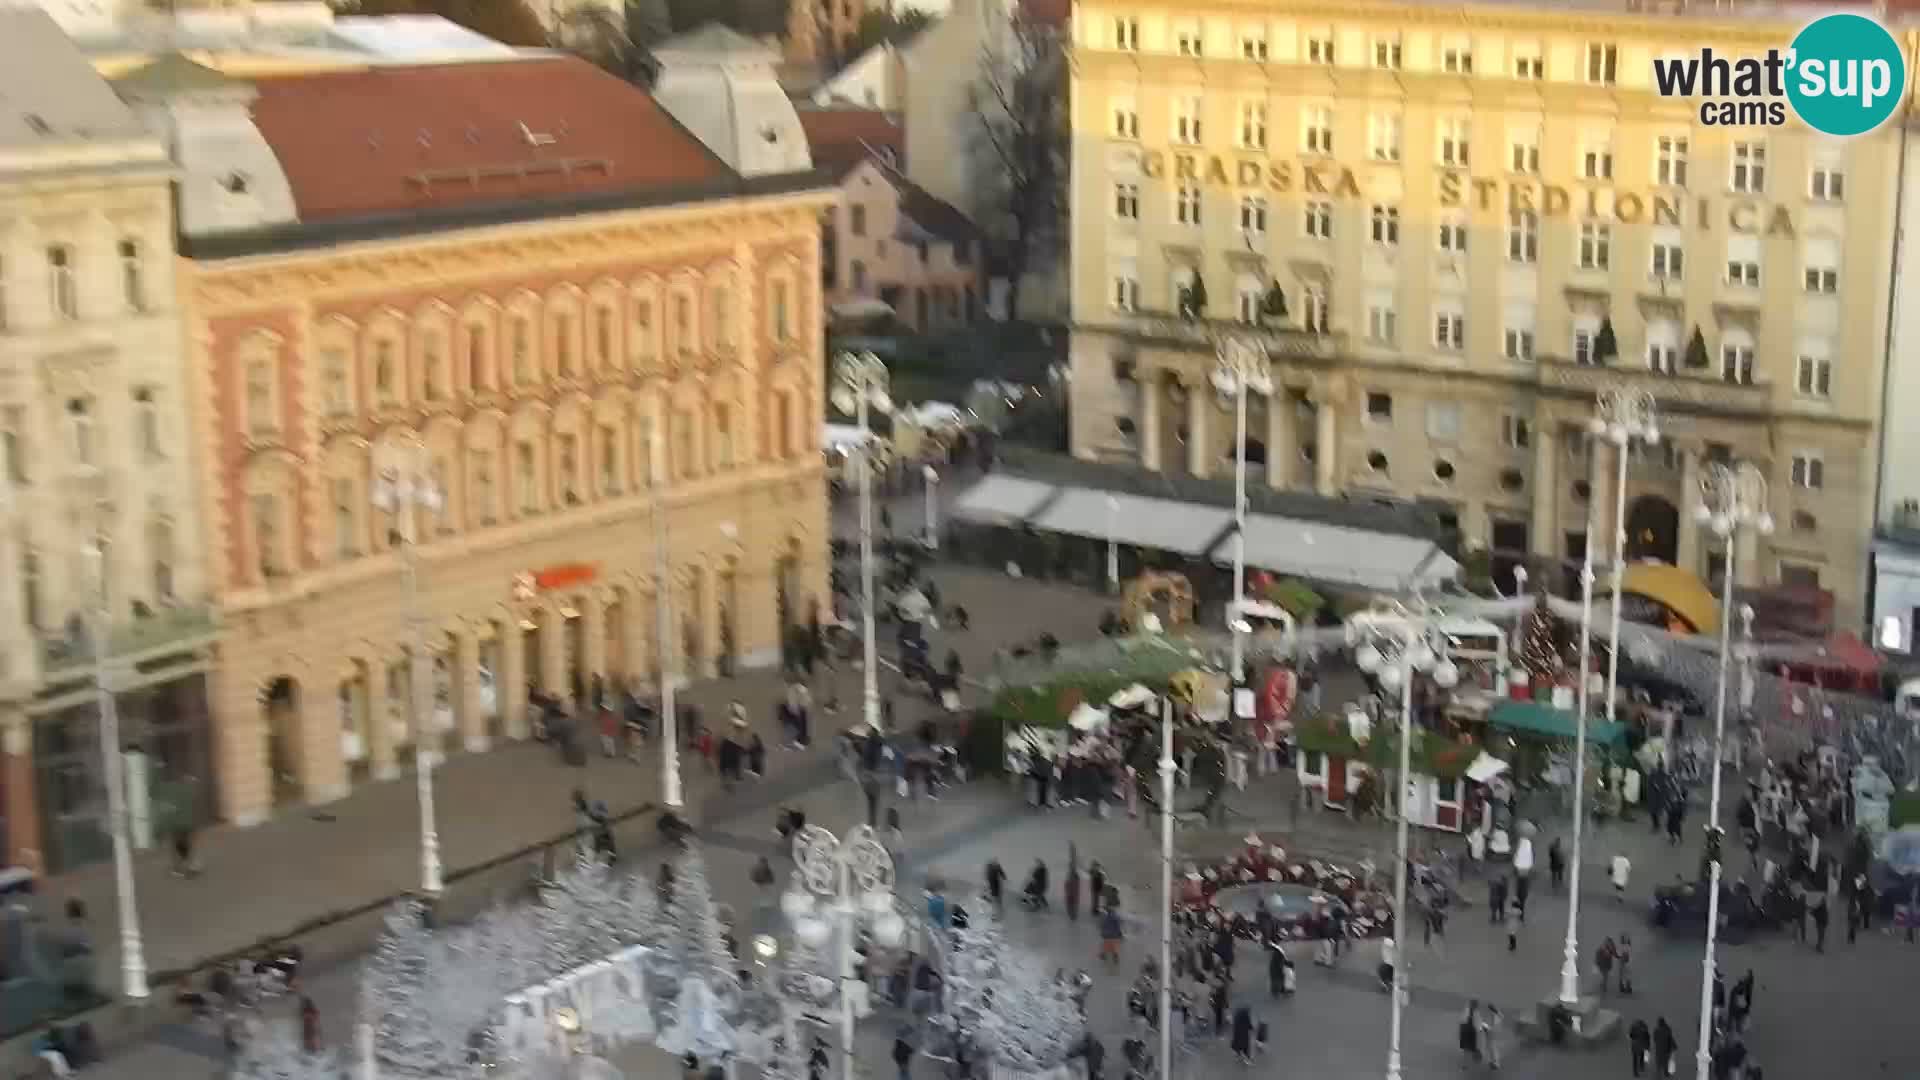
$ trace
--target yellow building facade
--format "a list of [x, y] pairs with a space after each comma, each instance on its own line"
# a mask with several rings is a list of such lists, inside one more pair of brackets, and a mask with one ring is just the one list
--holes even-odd
[[[1174, 5], [1087, 3], [1076, 9], [1072, 155], [1073, 451], [1080, 456], [1205, 475], [1232, 472], [1233, 416], [1207, 385], [1213, 358], [1201, 335], [1166, 317], [1197, 275], [1212, 319], [1259, 322], [1277, 386], [1271, 401], [1255, 401], [1248, 443], [1267, 484], [1328, 494], [1426, 503], [1457, 524], [1466, 545], [1513, 557], [1577, 558], [1589, 536], [1613, 537], [1614, 451], [1582, 434], [1603, 389], [1647, 390], [1659, 408], [1661, 445], [1632, 451], [1625, 518], [1629, 554], [1713, 575], [1720, 557], [1692, 518], [1702, 465], [1721, 458], [1757, 461], [1770, 477], [1778, 532], [1741, 555], [1740, 581], [1815, 584], [1835, 592], [1842, 626], [1862, 612], [1885, 341], [1900, 122], [1854, 139], [1832, 139], [1797, 125], [1725, 128], [1701, 123], [1699, 102], [1661, 98], [1652, 86], [1653, 57], [1711, 46], [1726, 56], [1786, 47], [1799, 23], [1494, 5], [1213, 3]], [[1286, 312], [1264, 306], [1276, 284]]]

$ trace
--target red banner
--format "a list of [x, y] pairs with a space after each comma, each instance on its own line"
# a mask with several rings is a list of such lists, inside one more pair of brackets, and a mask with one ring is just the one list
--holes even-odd
[[574, 587], [590, 583], [597, 578], [598, 570], [597, 564], [583, 563], [575, 563], [552, 566], [534, 571], [533, 576], [535, 586], [543, 592]]

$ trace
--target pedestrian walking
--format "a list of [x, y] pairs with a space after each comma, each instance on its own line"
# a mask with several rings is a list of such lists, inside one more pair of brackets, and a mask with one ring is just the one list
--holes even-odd
[[316, 1055], [322, 1052], [323, 1041], [318, 1007], [310, 996], [301, 995], [300, 1004], [300, 1017], [302, 1037], [302, 1046], [307, 1054]]
[[174, 831], [173, 839], [174, 857], [172, 871], [174, 877], [191, 878], [198, 876], [200, 870], [194, 854], [194, 833], [191, 825], [182, 825]]
[[1670, 844], [1677, 847], [1681, 842], [1686, 809], [1684, 794], [1676, 793], [1668, 808], [1667, 819], [1667, 831]]
[[1086, 1034], [1081, 1056], [1085, 1063], [1087, 1080], [1101, 1080], [1104, 1061], [1104, 1045], [1091, 1031]]
[[1250, 1009], [1243, 1004], [1235, 1010], [1233, 1015], [1231, 1048], [1239, 1058], [1243, 1066], [1251, 1064], [1252, 1058], [1252, 1045], [1253, 1023]]
[[914, 1049], [911, 1039], [913, 1033], [910, 1027], [903, 1026], [898, 1029], [892, 1051], [892, 1058], [897, 1067], [899, 1080], [911, 1080], [910, 1070]]
[[985, 880], [989, 899], [996, 910], [1003, 909], [1003, 892], [1006, 873], [997, 859], [990, 859], [985, 869]]
[[758, 888], [763, 890], [773, 884], [776, 878], [773, 870], [767, 857], [763, 855], [759, 857], [750, 873], [750, 881]]
[[1458, 1047], [1468, 1061], [1480, 1061], [1479, 1010], [1479, 1003], [1476, 999], [1470, 1001], [1459, 1024], [1458, 1033]]
[[1632, 1076], [1636, 1078], [1642, 1077], [1648, 1062], [1651, 1046], [1651, 1031], [1643, 1018], [1636, 1018], [1629, 1031], [1630, 1056]]
[[1676, 1041], [1674, 1032], [1663, 1015], [1657, 1019], [1652, 1040], [1657, 1077], [1670, 1077], [1676, 1074], [1677, 1064], [1675, 1055]]
[[1276, 943], [1269, 948], [1268, 978], [1271, 996], [1276, 998], [1293, 992], [1295, 975], [1292, 963], [1283, 949]]
[[1501, 1064], [1500, 1031], [1503, 1016], [1497, 1006], [1489, 1001], [1481, 1010], [1479, 1033], [1481, 1055], [1490, 1070], [1499, 1071]]
[[1223, 1037], [1227, 1032], [1226, 1024], [1229, 1006], [1229, 991], [1227, 979], [1221, 978], [1215, 981], [1210, 997], [1214, 1033], [1216, 1037]]
[[1097, 859], [1089, 863], [1088, 875], [1090, 915], [1098, 917], [1101, 913], [1107, 887], [1107, 875]]
[[1566, 867], [1566, 858], [1564, 849], [1560, 838], [1556, 837], [1550, 845], [1548, 854], [1551, 886], [1556, 893], [1563, 892]]
[[1516, 873], [1513, 891], [1513, 904], [1522, 922], [1524, 922], [1527, 902], [1530, 892], [1531, 877], [1529, 873]]
[[1111, 969], [1117, 969], [1120, 962], [1120, 948], [1123, 937], [1123, 925], [1118, 911], [1108, 906], [1100, 916], [1101, 960]]
[[1063, 881], [1063, 900], [1065, 909], [1070, 921], [1077, 921], [1080, 901], [1081, 885], [1081, 875], [1076, 864], [1070, 861], [1066, 875]]
[[1616, 956], [1616, 950], [1612, 937], [1604, 939], [1596, 951], [1595, 962], [1600, 978], [1600, 990], [1603, 995], [1611, 991], [1611, 976]]
[[1509, 951], [1517, 951], [1518, 934], [1523, 922], [1521, 907], [1517, 899], [1509, 902], [1506, 913], [1505, 925]]
[[1823, 954], [1830, 916], [1828, 897], [1824, 892], [1818, 892], [1811, 895], [1812, 904], [1811, 912], [1816, 933], [1816, 951]]
[[1609, 878], [1613, 886], [1617, 902], [1624, 903], [1631, 870], [1631, 860], [1623, 853], [1616, 853], [1609, 862]]
[[1505, 875], [1500, 875], [1491, 879], [1489, 886], [1489, 923], [1497, 926], [1505, 916], [1508, 896], [1508, 884]]
[[1623, 934], [1616, 946], [1617, 988], [1622, 995], [1632, 995], [1634, 991], [1631, 973], [1631, 957], [1632, 945], [1630, 935]]

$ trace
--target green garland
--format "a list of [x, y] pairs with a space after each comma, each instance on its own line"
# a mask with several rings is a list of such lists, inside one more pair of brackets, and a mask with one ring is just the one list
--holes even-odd
[[[1301, 749], [1343, 759], [1359, 761], [1380, 772], [1398, 769], [1398, 723], [1390, 722], [1375, 727], [1372, 736], [1364, 746], [1352, 737], [1343, 715], [1322, 712], [1295, 721], [1295, 739]], [[1464, 774], [1481, 749], [1478, 745], [1449, 739], [1427, 730], [1417, 730], [1413, 742], [1410, 756], [1414, 772], [1443, 779], [1458, 778]]]

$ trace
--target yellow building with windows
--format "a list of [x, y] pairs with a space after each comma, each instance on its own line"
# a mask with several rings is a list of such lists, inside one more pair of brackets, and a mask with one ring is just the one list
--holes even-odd
[[[1084, 3], [1075, 10], [1072, 155], [1073, 449], [1078, 456], [1203, 475], [1231, 473], [1233, 416], [1208, 386], [1212, 350], [1168, 316], [1197, 275], [1212, 319], [1255, 322], [1274, 368], [1273, 399], [1254, 401], [1248, 448], [1270, 486], [1428, 504], [1495, 555], [1577, 558], [1590, 535], [1612, 538], [1614, 451], [1582, 435], [1602, 388], [1649, 390], [1658, 403], [1662, 444], [1632, 451], [1625, 518], [1630, 558], [1662, 560], [1711, 577], [1721, 557], [1692, 518], [1704, 462], [1752, 459], [1771, 477], [1777, 533], [1740, 554], [1741, 582], [1817, 584], [1836, 593], [1839, 625], [1856, 625], [1862, 612], [1885, 341], [1902, 112], [1877, 132], [1844, 141], [1789, 125], [1729, 128], [1701, 124], [1699, 102], [1659, 97], [1651, 60], [1711, 45], [1724, 56], [1787, 46], [1802, 19], [1773, 9], [1695, 15], [1499, 4], [1209, 2], [1188, 4]], [[1276, 284], [1285, 315], [1263, 306]]]

